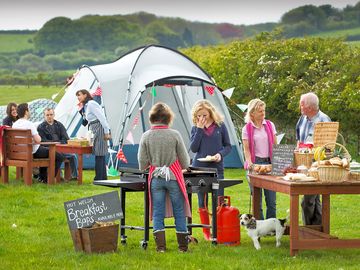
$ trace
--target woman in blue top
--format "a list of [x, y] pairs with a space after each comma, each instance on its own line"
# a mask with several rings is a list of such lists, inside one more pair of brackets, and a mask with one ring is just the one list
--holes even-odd
[[94, 135], [93, 145], [93, 149], [92, 151], [95, 156], [95, 176], [94, 180], [107, 180], [106, 164], [105, 157], [108, 152], [107, 140], [111, 140], [110, 130], [109, 126], [102, 108], [92, 97], [88, 90], [77, 90], [76, 95], [79, 102], [82, 103], [83, 107], [80, 112], [83, 116], [84, 120], [83, 124], [89, 124], [90, 129]]
[[[193, 105], [192, 112], [192, 120], [194, 124], [191, 131], [190, 150], [196, 154], [191, 165], [195, 167], [205, 167], [216, 168], [217, 170], [218, 179], [224, 179], [224, 166], [223, 159], [231, 150], [231, 145], [229, 135], [226, 127], [223, 121], [223, 117], [219, 114], [213, 105], [207, 100], [200, 100]], [[209, 217], [207, 209], [207, 193], [198, 192], [198, 201], [200, 218], [202, 224], [209, 224]], [[203, 228], [203, 231], [205, 239], [210, 240], [210, 228]], [[200, 158], [206, 158], [212, 160], [211, 162], [202, 162], [198, 160]], [[218, 196], [224, 196], [224, 190], [222, 189], [218, 191]]]

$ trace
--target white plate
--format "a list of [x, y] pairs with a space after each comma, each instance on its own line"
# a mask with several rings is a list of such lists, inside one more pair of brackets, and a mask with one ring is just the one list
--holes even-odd
[[285, 176], [286, 177], [282, 177], [284, 180], [294, 182], [312, 182], [319, 181], [316, 178], [309, 176], [305, 178], [301, 179], [291, 180]]
[[204, 158], [199, 158], [196, 160], [203, 162], [213, 162], [215, 161], [210, 159]]

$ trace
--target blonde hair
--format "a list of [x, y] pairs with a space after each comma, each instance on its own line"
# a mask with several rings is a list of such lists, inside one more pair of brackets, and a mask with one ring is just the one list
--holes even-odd
[[198, 100], [194, 105], [192, 109], [192, 120], [195, 126], [197, 122], [197, 115], [200, 110], [205, 109], [209, 112], [210, 116], [219, 127], [222, 122], [223, 122], [223, 117], [217, 110], [212, 103], [207, 100]]
[[266, 107], [266, 103], [259, 99], [253, 99], [248, 103], [247, 110], [245, 117], [245, 122], [248, 123], [252, 120], [251, 118], [251, 114], [256, 110], [263, 106]]
[[174, 118], [174, 114], [170, 107], [166, 104], [162, 102], [157, 102], [159, 103], [154, 104], [150, 110], [149, 113], [149, 120], [151, 124], [159, 123], [170, 126], [172, 123]]

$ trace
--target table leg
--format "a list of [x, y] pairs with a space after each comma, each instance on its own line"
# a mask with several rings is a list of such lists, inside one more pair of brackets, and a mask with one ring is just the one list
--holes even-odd
[[322, 194], [322, 232], [327, 233], [325, 234], [330, 234], [330, 195], [328, 194]]
[[[192, 193], [190, 193], [192, 192], [188, 193], [188, 197], [190, 209], [190, 210], [192, 214]], [[187, 224], [190, 225], [192, 224], [192, 218], [191, 216], [187, 218]], [[188, 229], [189, 235], [192, 235], [192, 226], [188, 226]]]
[[126, 193], [124, 189], [122, 188], [120, 188], [120, 198], [121, 208], [123, 213], [123, 217], [120, 221], [120, 233], [121, 243], [123, 244], [127, 243], [126, 242], [125, 228], [124, 228], [126, 221], [125, 223], [126, 213]]
[[217, 194], [217, 190], [213, 190], [212, 193], [212, 214], [213, 212], [212, 219], [212, 235], [213, 241], [217, 241], [217, 198], [218, 198]]
[[143, 248], [146, 248], [149, 240], [149, 219], [150, 212], [149, 211], [149, 200], [148, 187], [147, 183], [145, 183], [144, 198], [145, 215], [144, 216], [144, 244]]
[[290, 198], [290, 256], [295, 256], [298, 252], [298, 248], [297, 250], [294, 246], [294, 242], [298, 242], [299, 238], [299, 195], [291, 195]]
[[257, 187], [253, 187], [252, 204], [253, 216], [254, 214], [255, 219], [260, 219], [260, 195], [261, 189]]
[[83, 168], [83, 154], [78, 154], [78, 185], [81, 185], [82, 184]]

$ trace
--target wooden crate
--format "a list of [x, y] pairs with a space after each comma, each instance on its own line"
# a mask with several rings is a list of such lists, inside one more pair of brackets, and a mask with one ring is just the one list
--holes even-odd
[[113, 225], [100, 227], [86, 228], [82, 228], [74, 230], [71, 230], [71, 235], [73, 240], [75, 251], [83, 251], [87, 253], [95, 253], [114, 252], [117, 250], [118, 240], [119, 224]]

